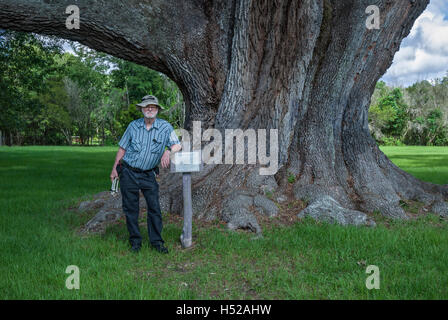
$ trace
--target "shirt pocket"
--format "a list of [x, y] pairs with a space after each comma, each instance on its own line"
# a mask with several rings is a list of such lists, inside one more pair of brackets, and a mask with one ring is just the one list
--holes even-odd
[[143, 145], [140, 141], [134, 140], [131, 143], [131, 148], [132, 148], [134, 152], [138, 152], [142, 151], [143, 147]]
[[161, 153], [162, 149], [164, 145], [162, 140], [159, 138], [153, 138], [153, 140], [151, 142], [150, 149], [151, 147], [151, 152], [154, 153], [158, 154]]

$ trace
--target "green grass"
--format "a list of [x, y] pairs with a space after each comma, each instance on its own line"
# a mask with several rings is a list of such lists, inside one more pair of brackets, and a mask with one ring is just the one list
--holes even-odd
[[[448, 299], [448, 223], [435, 216], [428, 216], [412, 221], [381, 221], [376, 228], [343, 227], [302, 220], [290, 226], [264, 226], [262, 239], [248, 232], [230, 232], [217, 222], [210, 226], [201, 228], [193, 225], [195, 246], [184, 251], [179, 244], [181, 225], [164, 213], [164, 238], [170, 250], [169, 255], [161, 255], [145, 247], [136, 255], [128, 252], [127, 231], [123, 222], [109, 228], [104, 235], [81, 237], [75, 232], [91, 217], [92, 213], [81, 214], [69, 209], [81, 200], [110, 187], [109, 175], [116, 151], [116, 147], [1, 147], [0, 152], [0, 299]], [[448, 183], [448, 148], [412, 147], [388, 147], [383, 149], [397, 164], [421, 179], [442, 183]], [[80, 290], [69, 290], [65, 287], [66, 267], [74, 264], [80, 268]], [[380, 270], [380, 290], [368, 290], [365, 285], [367, 265], [377, 265]], [[143, 235], [147, 236], [146, 229], [142, 228]]]
[[415, 146], [407, 146], [399, 147], [385, 146], [380, 148], [396, 165], [420, 179], [424, 181], [440, 184], [448, 184], [448, 147], [437, 147]]

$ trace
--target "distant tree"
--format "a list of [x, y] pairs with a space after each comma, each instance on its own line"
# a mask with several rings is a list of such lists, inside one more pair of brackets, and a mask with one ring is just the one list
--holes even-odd
[[432, 84], [428, 81], [422, 81], [414, 84], [405, 90], [405, 99], [408, 105], [408, 119], [403, 136], [403, 140], [406, 144], [421, 145], [448, 145], [448, 85], [447, 77], [440, 79], [435, 79]]
[[94, 110], [92, 114], [94, 120], [98, 127], [98, 130], [100, 134], [102, 143], [104, 145], [108, 137], [110, 138], [109, 142], [116, 144], [120, 128], [120, 125], [118, 121], [118, 114], [122, 109], [126, 102], [126, 93], [124, 89], [116, 88], [110, 88], [109, 93], [105, 95], [99, 107]]
[[107, 77], [106, 72], [109, 68], [107, 57], [103, 53], [99, 53], [84, 46], [77, 44], [73, 44], [73, 48], [76, 55], [71, 55], [67, 58], [66, 69], [67, 78], [65, 80], [66, 89], [70, 99], [69, 110], [74, 126], [74, 131], [80, 138], [82, 144], [89, 144], [96, 132], [96, 126], [94, 122], [93, 113], [96, 109], [100, 108], [107, 93]]
[[38, 126], [36, 118], [39, 114], [41, 106], [38, 97], [40, 93], [44, 91], [47, 84], [46, 80], [58, 72], [58, 66], [55, 62], [55, 57], [61, 53], [61, 41], [53, 37], [44, 37], [32, 34], [2, 30], [0, 34], [0, 104], [2, 108], [0, 115], [0, 129], [1, 135], [5, 138], [0, 138], [0, 142], [4, 141], [8, 144], [23, 144], [25, 137], [25, 133], [29, 127]]
[[56, 78], [58, 79], [48, 80], [47, 89], [39, 95], [39, 101], [41, 105], [40, 112], [36, 119], [38, 126], [38, 136], [39, 134], [41, 144], [71, 144], [72, 128], [72, 123], [67, 108], [68, 98], [64, 83], [62, 79]]
[[380, 142], [384, 142], [387, 137], [392, 137], [398, 140], [400, 140], [406, 125], [408, 117], [407, 111], [408, 107], [403, 98], [402, 88], [388, 88], [384, 82], [379, 82], [376, 87], [372, 100], [371, 106], [369, 110], [369, 127], [374, 137]]

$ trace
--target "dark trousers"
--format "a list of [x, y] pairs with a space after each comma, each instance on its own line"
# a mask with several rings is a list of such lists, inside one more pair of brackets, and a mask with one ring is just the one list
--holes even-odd
[[138, 224], [139, 208], [139, 190], [141, 190], [145, 198], [147, 205], [147, 226], [150, 244], [154, 246], [165, 244], [161, 236], [163, 226], [162, 223], [162, 218], [159, 201], [159, 185], [155, 178], [155, 171], [145, 172], [135, 172], [119, 164], [117, 167], [120, 179], [120, 188], [122, 196], [122, 207], [126, 217], [126, 222], [129, 233], [129, 241], [132, 246], [141, 246], [142, 240]]

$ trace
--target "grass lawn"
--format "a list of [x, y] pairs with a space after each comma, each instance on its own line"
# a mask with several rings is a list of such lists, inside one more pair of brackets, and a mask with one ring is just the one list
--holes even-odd
[[437, 147], [415, 146], [404, 146], [402, 147], [381, 147], [381, 149], [395, 164], [404, 170], [412, 174], [416, 177], [422, 180], [439, 184], [448, 184], [448, 147]]
[[[263, 224], [263, 238], [255, 238], [252, 233], [228, 231], [219, 221], [207, 227], [193, 226], [195, 246], [187, 250], [181, 249], [178, 238], [181, 232], [181, 222], [164, 212], [164, 238], [170, 251], [169, 255], [161, 255], [145, 246], [138, 255], [128, 252], [127, 231], [124, 223], [113, 225], [105, 234], [82, 237], [77, 234], [77, 229], [91, 218], [91, 213], [81, 214], [69, 209], [83, 199], [110, 188], [109, 175], [117, 147], [0, 147], [0, 299], [448, 299], [448, 222], [431, 215], [404, 222], [381, 219], [376, 228], [358, 227], [344, 227], [319, 223], [309, 220], [297, 220], [293, 225]], [[383, 151], [399, 166], [423, 180], [446, 184], [448, 180], [448, 148], [434, 147], [383, 147]], [[69, 290], [64, 286], [68, 276], [65, 272], [68, 265], [77, 265], [80, 271], [80, 290]], [[367, 265], [377, 265], [380, 271], [380, 289], [368, 290], [365, 285], [367, 277], [366, 270]], [[148, 245], [146, 229], [142, 228], [144, 245]]]

